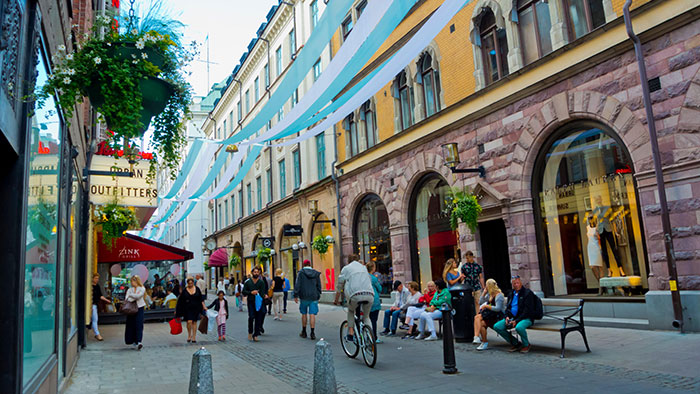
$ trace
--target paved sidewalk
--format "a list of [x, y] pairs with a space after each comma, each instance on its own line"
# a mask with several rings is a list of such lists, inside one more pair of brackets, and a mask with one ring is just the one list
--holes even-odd
[[[592, 353], [586, 353], [580, 336], [573, 332], [567, 339], [567, 358], [559, 359], [560, 339], [556, 333], [532, 332], [529, 337], [534, 347], [529, 354], [510, 354], [504, 341], [489, 330], [490, 350], [478, 353], [473, 344], [461, 343], [456, 345], [458, 375], [442, 375], [442, 343], [381, 337], [386, 342], [378, 346], [378, 363], [374, 369], [367, 368], [360, 358], [351, 360], [344, 355], [338, 341], [338, 326], [346, 316], [341, 307], [321, 305], [316, 332], [319, 339], [324, 338], [331, 344], [340, 393], [399, 393], [428, 391], [481, 393], [564, 392], [668, 393], [700, 392], [700, 335], [604, 328], [586, 328]], [[226, 343], [216, 342], [216, 335], [198, 336], [198, 345], [204, 345], [212, 354], [216, 392], [296, 393], [310, 391], [312, 386], [314, 341], [299, 338], [300, 323], [297, 304], [291, 301], [282, 321], [274, 321], [270, 315], [265, 321], [265, 333], [258, 344], [247, 341], [247, 313], [238, 312], [231, 299]], [[108, 339], [100, 344], [91, 337], [87, 349], [82, 352], [67, 393], [117, 393], [145, 389], [152, 393], [187, 393], [192, 353], [198, 348], [182, 343], [186, 336], [171, 337], [167, 323], [146, 324], [145, 348], [139, 353], [123, 346], [123, 326], [103, 326], [103, 335]]]

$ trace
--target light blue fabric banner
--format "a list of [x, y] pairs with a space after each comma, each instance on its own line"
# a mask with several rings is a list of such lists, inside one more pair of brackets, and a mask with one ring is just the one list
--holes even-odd
[[185, 161], [175, 181], [168, 192], [163, 198], [169, 199], [174, 197], [181, 188], [190, 172], [198, 157], [204, 141], [203, 139], [195, 139], [190, 149], [185, 157]]
[[199, 202], [195, 201], [191, 201], [193, 202], [189, 202], [189, 205], [184, 213], [179, 220], [176, 221], [176, 223], [180, 223], [181, 222], [190, 214], [197, 204]]
[[[216, 199], [223, 197], [229, 193], [242, 181], [244, 177], [252, 167], [256, 159], [264, 147], [256, 145], [251, 148], [251, 150], [242, 165], [240, 169], [235, 176], [230, 182], [228, 186], [220, 193], [213, 198]], [[222, 180], [222, 182], [227, 182], [227, 180]]]
[[179, 205], [175, 202], [171, 202], [169, 209], [161, 216], [159, 220], [158, 220], [153, 224], [160, 224], [165, 222], [176, 209]]
[[238, 133], [222, 141], [223, 144], [233, 144], [244, 140], [263, 128], [267, 123], [289, 99], [293, 93], [302, 83], [320, 56], [324, 49], [329, 43], [355, 0], [334, 0], [329, 2], [314, 30], [290, 68], [282, 82], [262, 108], [260, 112]]
[[[222, 147], [212, 167], [206, 177], [202, 182], [201, 186], [188, 198], [191, 199], [195, 199], [203, 195], [213, 183], [215, 179], [219, 174], [222, 168], [226, 163], [227, 158], [230, 154], [224, 151], [226, 150]], [[198, 174], [193, 174], [194, 177]]]

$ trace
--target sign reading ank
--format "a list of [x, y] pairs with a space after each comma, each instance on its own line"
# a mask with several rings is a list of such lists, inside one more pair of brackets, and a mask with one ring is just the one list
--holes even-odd
[[[92, 175], [90, 179], [90, 201], [94, 204], [102, 205], [113, 202], [116, 197], [120, 205], [139, 207], [157, 207], [157, 190], [154, 182], [150, 186], [146, 180], [150, 162], [141, 159], [134, 167], [134, 177], [96, 175]], [[127, 172], [131, 170], [127, 159], [95, 155], [92, 159], [91, 170], [96, 171], [112, 171]]]

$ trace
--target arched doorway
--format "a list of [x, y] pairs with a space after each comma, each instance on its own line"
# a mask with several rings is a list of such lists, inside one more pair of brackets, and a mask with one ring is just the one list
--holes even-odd
[[236, 242], [231, 250], [232, 255], [236, 255], [240, 258], [240, 262], [237, 267], [232, 267], [232, 273], [236, 280], [236, 281], [240, 281], [245, 279], [246, 275], [243, 262], [242, 249], [240, 242]]
[[[256, 251], [263, 247], [261, 238], [259, 234], [256, 234], [252, 243], [251, 252], [249, 255], [244, 257], [243, 265], [245, 269], [244, 272], [246, 275], [250, 273], [253, 267], [257, 266], [257, 258]], [[261, 267], [267, 272], [269, 267]]]
[[363, 261], [372, 261], [376, 263], [377, 269], [376, 273], [382, 285], [382, 294], [390, 294], [393, 277], [393, 271], [391, 255], [391, 245], [389, 225], [389, 217], [385, 206], [379, 197], [373, 193], [365, 196], [358, 206], [355, 213], [353, 234], [354, 240], [354, 249], [360, 256]]
[[549, 296], [598, 292], [599, 280], [593, 267], [600, 267], [601, 276], [619, 276], [638, 277], [642, 288], [648, 288], [642, 225], [639, 212], [638, 199], [631, 158], [625, 146], [615, 133], [595, 122], [578, 121], [567, 125], [556, 131], [544, 145], [536, 161], [533, 179], [533, 192], [539, 250], [544, 290]]
[[441, 278], [445, 262], [450, 258], [458, 258], [458, 250], [459, 246], [456, 234], [451, 228], [449, 221], [449, 215], [446, 208], [446, 202], [450, 189], [448, 184], [439, 174], [430, 173], [425, 175], [419, 180], [414, 189], [410, 200], [409, 217], [411, 245], [412, 269], [413, 278], [421, 283], [421, 288], [425, 288], [429, 281]]
[[[313, 268], [321, 272], [321, 277], [322, 289], [329, 291], [335, 290], [335, 280], [336, 276], [334, 264], [334, 245], [329, 243], [327, 252], [322, 255], [310, 247], [311, 253], [311, 259]], [[323, 213], [318, 213], [314, 218], [312, 225], [311, 237], [310, 239], [312, 243], [318, 237], [328, 238], [333, 239], [332, 224], [328, 217]]]
[[301, 257], [300, 250], [294, 246], [302, 241], [301, 234], [297, 235], [285, 235], [284, 227], [285, 228], [290, 225], [285, 225], [280, 233], [280, 238], [278, 256], [278, 267], [282, 269], [285, 275], [290, 280], [290, 287], [294, 289], [294, 285], [298, 271], [301, 269], [301, 263], [300, 259]]

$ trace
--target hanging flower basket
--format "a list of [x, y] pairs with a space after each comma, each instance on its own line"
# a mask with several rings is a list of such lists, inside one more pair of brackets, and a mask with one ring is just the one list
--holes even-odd
[[269, 261], [271, 256], [271, 248], [262, 247], [257, 250], [256, 257], [258, 264], [263, 264]]
[[[191, 98], [191, 88], [185, 80], [183, 69], [191, 59], [192, 54], [179, 46], [168, 36], [154, 31], [140, 32], [136, 30], [120, 33], [110, 28], [102, 37], [97, 33], [80, 44], [75, 52], [69, 54], [64, 46], [59, 46], [58, 53], [51, 59], [55, 69], [44, 86], [40, 87], [37, 94], [40, 107], [48, 96], [56, 95], [59, 103], [69, 121], [72, 117], [75, 105], [89, 96], [91, 104], [106, 122], [111, 132], [111, 144], [130, 145], [130, 139], [141, 137], [151, 124], [154, 129], [150, 143], [174, 175], [180, 158], [180, 147], [185, 142], [181, 132], [188, 117]], [[101, 19], [102, 23], [96, 23], [96, 29], [102, 28], [105, 21]]]
[[97, 218], [95, 222], [102, 225], [102, 239], [103, 243], [109, 246], [113, 245], [114, 241], [124, 235], [127, 230], [135, 228], [139, 225], [133, 210], [127, 207], [121, 206], [114, 202], [98, 208], [96, 212]]
[[328, 251], [329, 247], [329, 243], [326, 237], [325, 237], [321, 235], [317, 235], [313, 240], [311, 246], [312, 250], [313, 250], [317, 251], [322, 257]]
[[229, 270], [230, 270], [239, 266], [241, 262], [241, 259], [236, 253], [232, 254], [229, 260]]
[[449, 192], [449, 198], [446, 200], [447, 210], [450, 216], [450, 223], [452, 230], [457, 230], [459, 221], [460, 221], [466, 224], [473, 232], [476, 231], [478, 225], [477, 220], [482, 210], [477, 198], [471, 192], [464, 190], [454, 189]]

